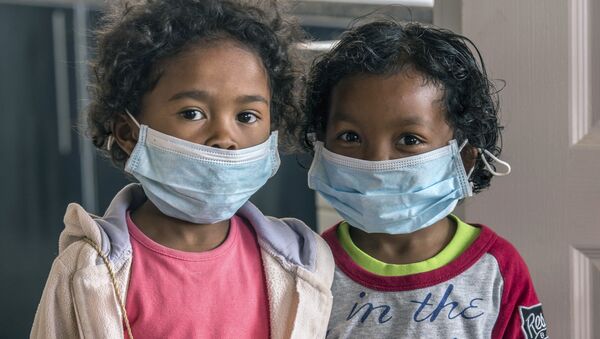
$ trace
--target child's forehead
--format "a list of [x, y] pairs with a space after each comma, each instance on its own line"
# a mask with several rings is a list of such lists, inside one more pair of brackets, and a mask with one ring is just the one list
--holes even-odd
[[425, 81], [421, 74], [400, 72], [392, 75], [364, 74], [358, 74], [344, 78], [334, 88], [331, 95], [328, 118], [329, 122], [344, 121], [354, 122], [362, 124], [373, 124], [372, 119], [376, 119], [380, 122], [387, 122], [391, 124], [430, 124], [439, 120], [444, 121], [443, 92], [439, 87], [430, 82]]
[[160, 79], [168, 78], [183, 79], [192, 77], [218, 80], [233, 70], [239, 70], [239, 78], [235, 81], [248, 81], [241, 76], [245, 75], [251, 75], [251, 80], [255, 78], [268, 78], [268, 73], [260, 57], [253, 51], [248, 48], [244, 48], [241, 43], [234, 42], [230, 40], [223, 40], [207, 44], [195, 44], [186, 48], [185, 50], [174, 56], [163, 61], [157, 68], [161, 74]]
[[[172, 101], [176, 98], [192, 97], [199, 101], [205, 102], [217, 100], [225, 101], [243, 97], [261, 97], [268, 103], [270, 99], [270, 88], [268, 74], [259, 57], [254, 53], [240, 47], [236, 44], [225, 42], [220, 44], [214, 44], [207, 46], [197, 46], [188, 50], [184, 53], [165, 62], [161, 67], [159, 76], [155, 86], [144, 97], [144, 102], [150, 101], [155, 102]], [[195, 93], [194, 95], [181, 95]]]
[[259, 54], [255, 52], [252, 48], [237, 40], [229, 37], [223, 36], [223, 37], [193, 41], [187, 44], [177, 53], [161, 61], [161, 63], [164, 67], [171, 63], [178, 62], [183, 60], [192, 61], [202, 58], [210, 57], [214, 57], [214, 54], [220, 53], [240, 55], [241, 54], [250, 56], [258, 61], [259, 64], [264, 67], [262, 60]]
[[346, 77], [340, 80], [333, 88], [331, 92], [331, 103], [342, 97], [344, 98], [340, 103], [348, 102], [354, 105], [368, 104], [373, 101], [382, 101], [389, 104], [403, 104], [416, 101], [436, 105], [440, 105], [444, 96], [444, 92], [442, 88], [430, 81], [423, 75], [416, 71], [403, 71], [390, 74], [357, 73]]

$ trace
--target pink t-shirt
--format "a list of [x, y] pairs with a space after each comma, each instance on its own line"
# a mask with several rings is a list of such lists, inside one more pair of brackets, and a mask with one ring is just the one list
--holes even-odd
[[260, 252], [255, 232], [242, 217], [234, 216], [231, 220], [229, 234], [224, 242], [217, 248], [204, 252], [184, 252], [165, 247], [153, 241], [141, 232], [127, 213], [127, 221], [133, 253], [133, 258], [130, 281], [126, 301], [126, 308], [134, 337], [145, 338], [269, 338], [269, 313], [266, 287]]

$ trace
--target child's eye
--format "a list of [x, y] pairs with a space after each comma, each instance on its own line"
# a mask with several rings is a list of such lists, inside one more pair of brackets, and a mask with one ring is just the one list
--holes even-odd
[[418, 145], [422, 143], [422, 142], [420, 139], [413, 135], [407, 135], [400, 138], [399, 143], [402, 145], [407, 145], [409, 146], [414, 145]]
[[205, 118], [205, 114], [201, 111], [196, 109], [189, 109], [179, 113], [184, 119], [193, 121], [200, 120]]
[[360, 142], [360, 138], [356, 133], [352, 132], [344, 132], [338, 136], [338, 139], [348, 143], [358, 143]]
[[256, 122], [258, 119], [257, 115], [251, 112], [242, 112], [237, 115], [237, 120], [243, 123], [250, 124]]

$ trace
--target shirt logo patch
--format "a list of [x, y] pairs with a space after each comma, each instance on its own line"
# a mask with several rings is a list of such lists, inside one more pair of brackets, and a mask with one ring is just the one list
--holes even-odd
[[548, 339], [547, 331], [547, 327], [544, 316], [542, 310], [542, 303], [529, 307], [519, 306], [519, 311], [521, 319], [521, 328], [523, 332], [526, 339]]

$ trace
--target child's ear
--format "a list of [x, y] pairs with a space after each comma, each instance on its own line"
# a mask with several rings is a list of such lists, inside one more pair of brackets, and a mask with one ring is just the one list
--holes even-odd
[[463, 147], [463, 148], [461, 152], [461, 156], [462, 160], [466, 173], [469, 173], [474, 166], [475, 166], [478, 154], [478, 149], [469, 144], [468, 144]]
[[131, 120], [127, 118], [125, 114], [119, 114], [117, 118], [113, 123], [112, 128], [114, 138], [119, 147], [130, 156], [137, 142], [138, 138], [139, 129]]

